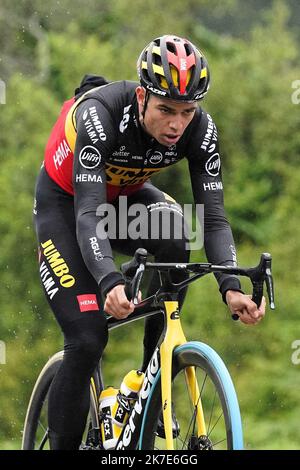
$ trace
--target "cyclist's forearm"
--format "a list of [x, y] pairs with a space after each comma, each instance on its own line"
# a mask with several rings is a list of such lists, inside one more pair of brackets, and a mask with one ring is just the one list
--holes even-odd
[[96, 225], [99, 221], [94, 212], [81, 214], [77, 218], [77, 238], [84, 261], [88, 269], [95, 279], [99, 286], [103, 296], [116, 285], [125, 283], [120, 272], [118, 272], [115, 265], [109, 240], [108, 238], [104, 239], [97, 236], [97, 227]]
[[[204, 243], [206, 255], [209, 262], [215, 264], [232, 266], [236, 265], [236, 253], [234, 241], [229, 223], [225, 224], [220, 228], [216, 230], [205, 231]], [[215, 276], [219, 285], [220, 292], [225, 303], [226, 303], [226, 292], [229, 290], [234, 290], [241, 291], [241, 285], [239, 280], [236, 276], [223, 273], [215, 273]]]

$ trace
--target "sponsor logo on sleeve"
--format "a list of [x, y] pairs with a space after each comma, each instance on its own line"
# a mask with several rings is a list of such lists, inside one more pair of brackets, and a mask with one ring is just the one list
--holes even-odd
[[96, 237], [92, 237], [88, 240], [90, 241], [90, 245], [93, 251], [94, 255], [96, 261], [100, 261], [105, 258], [104, 257], [103, 254], [100, 249], [97, 238]]
[[92, 169], [96, 168], [100, 165], [101, 159], [101, 155], [98, 149], [93, 146], [88, 145], [90, 146], [85, 146], [80, 152], [79, 156], [79, 160], [82, 167], [86, 169]]
[[203, 187], [205, 191], [222, 191], [223, 189], [223, 185], [221, 181], [217, 182], [215, 182], [203, 183]]
[[102, 178], [100, 175], [92, 174], [76, 174], [75, 179], [76, 183], [102, 183]]
[[99, 311], [99, 308], [96, 295], [94, 294], [86, 294], [82, 295], [78, 295], [77, 298], [79, 306], [80, 312], [95, 311], [95, 310]]
[[205, 168], [207, 173], [211, 176], [218, 176], [219, 174], [221, 163], [219, 153], [215, 153], [206, 161]]
[[[93, 144], [97, 143], [100, 139], [102, 141], [106, 141], [107, 137], [102, 124], [100, 120], [95, 106], [91, 106], [88, 110], [85, 110], [82, 117], [88, 134]], [[90, 116], [89, 118], [87, 117]]]
[[207, 115], [208, 121], [207, 128], [205, 136], [201, 145], [201, 149], [206, 151], [208, 146], [212, 143], [217, 141], [218, 138], [217, 129], [210, 115], [209, 114]]

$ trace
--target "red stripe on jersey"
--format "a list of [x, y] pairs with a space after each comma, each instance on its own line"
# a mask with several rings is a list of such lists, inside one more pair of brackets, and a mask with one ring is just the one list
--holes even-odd
[[65, 123], [68, 112], [75, 101], [75, 97], [64, 103], [59, 116], [52, 130], [46, 146], [44, 160], [47, 173], [55, 182], [67, 192], [73, 195], [74, 193], [72, 183], [73, 160], [74, 156], [72, 151], [68, 143], [65, 132]]

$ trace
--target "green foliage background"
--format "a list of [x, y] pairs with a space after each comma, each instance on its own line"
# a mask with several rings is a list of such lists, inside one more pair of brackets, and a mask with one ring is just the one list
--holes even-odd
[[[202, 106], [212, 114], [218, 127], [221, 143], [226, 206], [237, 244], [240, 265], [256, 264], [261, 252], [268, 251], [273, 255], [277, 310], [268, 310], [265, 320], [254, 329], [231, 321], [227, 308], [222, 304], [214, 277], [204, 279], [189, 288], [183, 319], [188, 338], [207, 342], [218, 351], [228, 366], [237, 388], [243, 417], [246, 448], [252, 449], [300, 449], [299, 416], [300, 412], [299, 385], [300, 364], [294, 364], [292, 358], [300, 357], [291, 345], [300, 338], [298, 288], [300, 277], [300, 243], [299, 204], [300, 170], [298, 165], [300, 150], [299, 105], [292, 103], [293, 82], [300, 79], [298, 26], [300, 17], [297, 1], [187, 0], [164, 3], [157, 0], [116, 1], [92, 0], [72, 0], [57, 2], [2, 0], [0, 8], [0, 78], [6, 82], [6, 105], [0, 105], [0, 340], [6, 343], [6, 364], [0, 364], [0, 449], [19, 448], [26, 407], [34, 381], [47, 358], [62, 346], [62, 336], [43, 296], [38, 277], [35, 237], [32, 224], [32, 209], [35, 179], [40, 166], [46, 141], [63, 101], [70, 97], [85, 73], [102, 74], [111, 80], [136, 79], [135, 62], [141, 48], [155, 36], [170, 32], [187, 37], [204, 49], [212, 70], [212, 87]], [[118, 385], [123, 374], [140, 363], [142, 347], [132, 352], [137, 337], [142, 338], [142, 324], [133, 324], [122, 331], [114, 330], [105, 353], [107, 381]], [[157, 176], [155, 182], [182, 203], [193, 202], [187, 168], [184, 162]], [[204, 260], [205, 254], [193, 252], [193, 259]], [[243, 281], [244, 289], [250, 286]]]

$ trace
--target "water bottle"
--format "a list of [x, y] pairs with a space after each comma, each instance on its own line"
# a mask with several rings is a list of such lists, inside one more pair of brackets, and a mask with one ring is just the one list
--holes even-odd
[[130, 404], [131, 404], [137, 399], [138, 395], [139, 392], [142, 386], [144, 379], [144, 374], [142, 371], [138, 370], [132, 370], [128, 373], [127, 373], [122, 382], [120, 388], [120, 394], [128, 400], [129, 400]]
[[101, 427], [101, 431], [102, 441], [104, 449], [109, 450], [114, 449], [116, 445], [122, 431], [124, 425], [121, 421], [120, 417], [126, 418], [125, 417], [124, 407], [118, 403], [117, 397], [119, 393], [119, 390], [112, 387], [108, 387], [101, 392], [99, 400], [100, 405]]
[[126, 423], [135, 400], [138, 398], [138, 392], [140, 391], [144, 378], [144, 373], [137, 370], [132, 370], [124, 377], [119, 390], [112, 387], [108, 387], [101, 392], [99, 401], [100, 403], [100, 413], [102, 417], [101, 422], [101, 432], [103, 445], [104, 449], [109, 450], [114, 449]]

